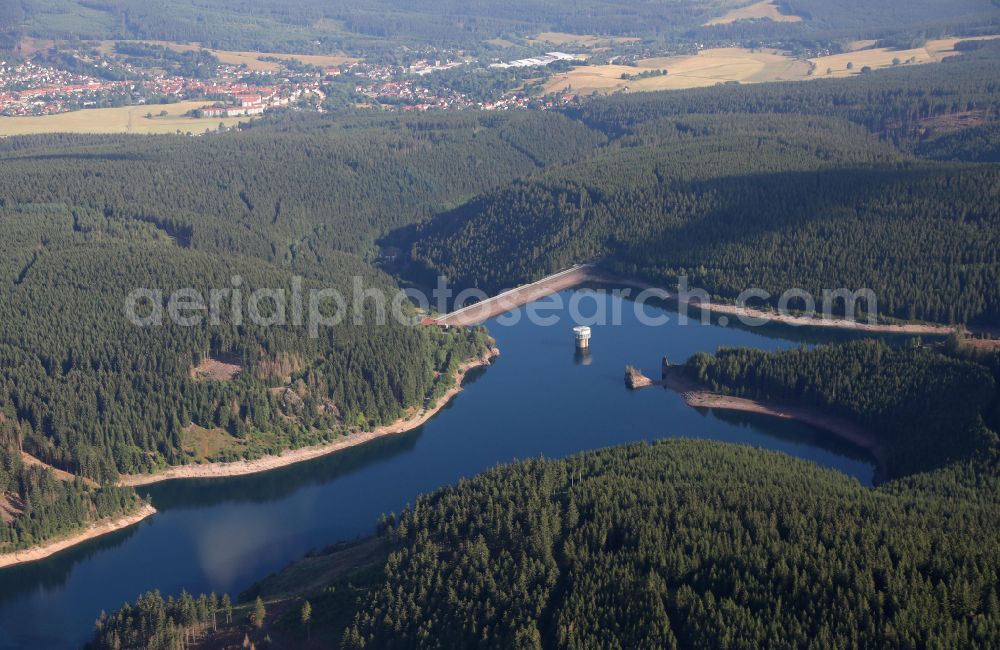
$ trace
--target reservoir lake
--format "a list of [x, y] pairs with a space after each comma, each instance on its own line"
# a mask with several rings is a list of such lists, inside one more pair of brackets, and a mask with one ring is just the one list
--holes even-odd
[[[229, 593], [233, 597], [259, 579], [314, 549], [372, 533], [380, 513], [399, 511], [419, 495], [497, 465], [531, 457], [555, 458], [602, 447], [674, 437], [701, 438], [773, 449], [843, 472], [870, 486], [877, 468], [866, 452], [810, 426], [760, 415], [689, 408], [676, 393], [656, 387], [632, 393], [623, 386], [624, 367], [630, 363], [657, 380], [663, 355], [679, 364], [698, 351], [712, 352], [722, 346], [746, 346], [774, 350], [841, 340], [852, 335], [775, 325], [753, 328], [679, 322], [679, 315], [666, 305], [642, 304], [580, 288], [550, 296], [535, 307], [551, 324], [532, 323], [523, 309], [518, 323], [504, 315], [485, 324], [503, 353], [490, 367], [470, 372], [463, 392], [424, 426], [311, 461], [260, 474], [234, 478], [170, 481], [137, 489], [149, 495], [159, 512], [136, 526], [87, 542], [41, 561], [0, 570], [0, 648], [74, 648], [88, 641], [100, 611], [112, 611], [147, 590]], [[620, 324], [593, 324], [590, 354], [574, 350], [574, 315], [592, 316], [600, 306], [609, 314], [621, 313]], [[648, 319], [669, 320], [656, 326], [642, 323]], [[578, 315], [570, 307], [571, 299], [579, 302]]]

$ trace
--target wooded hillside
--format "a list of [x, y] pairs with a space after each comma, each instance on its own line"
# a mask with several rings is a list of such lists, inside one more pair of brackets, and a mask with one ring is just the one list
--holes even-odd
[[[995, 460], [964, 464], [871, 491], [837, 472], [779, 454], [736, 445], [676, 440], [586, 453], [560, 461], [533, 460], [497, 469], [420, 498], [410, 509], [386, 522], [385, 540], [396, 549], [386, 561], [331, 584], [275, 599], [264, 590], [260, 608], [267, 612], [263, 631], [244, 620], [236, 622], [236, 638], [263, 639], [266, 633], [286, 648], [307, 645], [307, 627], [299, 621], [299, 608], [308, 600], [314, 622], [310, 637], [315, 647], [374, 648], [454, 647], [521, 648], [561, 647], [770, 648], [833, 647], [846, 642], [866, 647], [993, 647], [1000, 638], [998, 500]], [[212, 644], [208, 613], [183, 623], [177, 606], [149, 593], [139, 603], [100, 622], [94, 647], [109, 648], [124, 640], [154, 641], [149, 648], [166, 648], [189, 630], [197, 630], [204, 648]], [[308, 561], [315, 568], [336, 560], [337, 549]], [[346, 632], [336, 624], [353, 605], [357, 611]], [[252, 594], [240, 608], [244, 617], [255, 608]]]
[[[1000, 112], [1000, 91], [992, 72], [1000, 58], [1000, 46], [983, 47], [968, 59], [943, 63], [924, 77], [912, 69], [870, 75], [860, 80], [824, 81], [627, 96], [592, 101], [568, 113], [613, 139], [587, 160], [540, 173], [489, 192], [407, 234], [413, 260], [463, 283], [492, 290], [536, 278], [579, 261], [597, 260], [616, 271], [673, 287], [681, 276], [720, 299], [731, 301], [747, 287], [768, 290], [772, 307], [784, 291], [800, 287], [821, 301], [824, 291], [872, 289], [881, 317], [946, 323], [997, 322], [1000, 317], [1000, 210], [1000, 167], [989, 163], [930, 162], [911, 155], [912, 150], [939, 158], [989, 161], [989, 140], [976, 155], [956, 149], [961, 135], [939, 135], [950, 115], [973, 112], [988, 121]], [[920, 133], [938, 133], [937, 145], [922, 145]], [[971, 148], [983, 141], [970, 131]]]

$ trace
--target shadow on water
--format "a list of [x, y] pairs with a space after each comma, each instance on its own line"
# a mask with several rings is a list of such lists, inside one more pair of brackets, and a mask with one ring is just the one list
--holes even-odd
[[120, 546], [136, 534], [145, 521], [138, 524], [89, 540], [43, 560], [5, 568], [0, 571], [0, 603], [22, 596], [26, 591], [39, 589], [44, 590], [62, 587], [75, 566], [85, 562], [103, 551]]
[[878, 463], [867, 450], [837, 436], [831, 433], [805, 423], [776, 417], [764, 414], [715, 408], [693, 407], [695, 411], [704, 415], [710, 415], [735, 427], [753, 429], [775, 439], [822, 449], [844, 457], [876, 465]]
[[[910, 334], [885, 332], [875, 332], [828, 327], [814, 327], [771, 321], [758, 325], [746, 324], [737, 317], [723, 313], [701, 310], [695, 305], [691, 305], [683, 314], [677, 299], [672, 297], [665, 299], [652, 296], [645, 300], [644, 304], [669, 312], [671, 317], [680, 320], [685, 317], [690, 324], [700, 323], [743, 331], [774, 340], [791, 341], [812, 345], [846, 342], [863, 339], [876, 339], [897, 345], [903, 345], [918, 338], [929, 339], [943, 339], [945, 335], [927, 335], [918, 336]], [[598, 283], [589, 283], [580, 287], [580, 291], [631, 291], [625, 295], [628, 300], [634, 300], [641, 292], [636, 289], [624, 289], [618, 286]]]

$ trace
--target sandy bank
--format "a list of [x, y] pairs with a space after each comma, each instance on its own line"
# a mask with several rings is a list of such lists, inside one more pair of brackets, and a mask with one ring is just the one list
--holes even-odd
[[756, 413], [784, 419], [789, 419], [804, 423], [831, 433], [869, 452], [878, 463], [880, 467], [884, 467], [887, 459], [886, 449], [875, 434], [849, 420], [805, 407], [782, 405], [715, 393], [701, 389], [697, 384], [681, 374], [678, 368], [674, 367], [667, 371], [660, 385], [680, 393], [687, 405], [698, 408], [712, 408]]
[[962, 347], [985, 351], [1000, 350], [1000, 339], [985, 339], [969, 338], [962, 341]]
[[117, 519], [96, 522], [79, 532], [68, 537], [46, 543], [40, 546], [4, 554], [0, 554], [0, 568], [39, 560], [86, 541], [133, 525], [154, 514], [157, 510], [148, 504], [144, 504], [137, 512], [131, 515]]
[[[890, 324], [878, 323], [874, 324], [843, 319], [812, 318], [728, 304], [714, 303], [703, 305], [696, 301], [687, 301], [692, 308], [738, 318], [754, 319], [800, 327], [820, 327], [877, 333], [947, 336], [961, 327], [920, 323], [910, 323]], [[614, 285], [619, 285], [650, 292], [657, 298], [678, 300], [676, 295], [662, 288], [641, 280], [621, 277], [591, 268], [588, 280]], [[691, 319], [696, 321], [697, 315], [692, 313]]]
[[951, 326], [916, 323], [889, 324], [860, 322], [841, 319], [832, 319], [812, 318], [778, 313], [774, 312], [723, 304], [712, 304], [701, 308], [714, 313], [732, 315], [739, 317], [759, 319], [796, 326], [823, 327], [866, 332], [898, 334], [933, 335], [946, 336], [954, 332], [956, 328]]
[[287, 451], [279, 455], [266, 456], [260, 459], [223, 463], [177, 466], [151, 474], [121, 476], [121, 485], [140, 486], [168, 480], [183, 479], [232, 477], [263, 472], [310, 460], [385, 436], [406, 432], [421, 426], [434, 416], [462, 390], [462, 381], [469, 370], [488, 365], [500, 352], [494, 347], [483, 357], [463, 363], [456, 372], [456, 384], [439, 399], [433, 407], [421, 410], [413, 415], [370, 431], [357, 433], [329, 443]]

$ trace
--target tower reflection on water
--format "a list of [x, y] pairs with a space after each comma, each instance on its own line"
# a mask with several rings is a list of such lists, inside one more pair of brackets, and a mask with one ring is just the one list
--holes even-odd
[[575, 363], [578, 365], [588, 365], [592, 362], [590, 352], [591, 327], [585, 326], [575, 326], [573, 330], [575, 342]]

